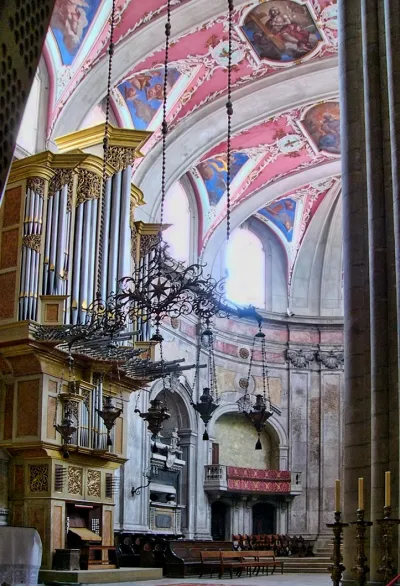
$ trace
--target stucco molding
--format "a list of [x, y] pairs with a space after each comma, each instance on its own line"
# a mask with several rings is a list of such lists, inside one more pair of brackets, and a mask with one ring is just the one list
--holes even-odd
[[323, 351], [318, 351], [316, 355], [316, 360], [320, 363], [328, 370], [335, 370], [343, 368], [344, 364], [344, 352], [342, 348], [337, 350]]
[[298, 369], [309, 369], [310, 365], [315, 359], [315, 351], [307, 349], [288, 349], [286, 352], [286, 358], [289, 363], [293, 366]]

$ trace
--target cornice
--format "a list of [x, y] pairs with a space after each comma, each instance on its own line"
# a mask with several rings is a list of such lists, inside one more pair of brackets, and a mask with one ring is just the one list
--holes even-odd
[[[105, 123], [88, 128], [76, 131], [72, 133], [56, 138], [55, 142], [61, 154], [75, 149], [83, 149], [97, 145], [102, 143], [104, 136]], [[109, 146], [116, 146], [134, 149], [137, 157], [142, 157], [143, 155], [140, 150], [144, 146], [151, 136], [152, 132], [113, 127], [110, 123], [108, 129]]]
[[146, 204], [143, 191], [135, 185], [131, 183], [131, 199], [135, 206], [136, 207], [141, 206]]

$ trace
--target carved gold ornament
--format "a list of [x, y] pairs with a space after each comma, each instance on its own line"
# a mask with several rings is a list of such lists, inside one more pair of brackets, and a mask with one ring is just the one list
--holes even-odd
[[49, 488], [49, 469], [48, 465], [33, 465], [29, 467], [29, 484], [30, 492], [47, 492]]
[[40, 252], [41, 242], [41, 235], [37, 234], [30, 234], [28, 235], [24, 235], [22, 239], [22, 245], [26, 247], [31, 249], [39, 253]]
[[87, 479], [87, 490], [88, 496], [92, 497], [101, 498], [101, 475], [100, 471], [94, 470], [89, 469]]
[[77, 194], [76, 207], [89, 200], [96, 199], [100, 197], [101, 187], [101, 178], [93, 172], [86, 169], [81, 169], [81, 167], [78, 171]]
[[45, 182], [43, 178], [37, 177], [29, 177], [27, 180], [27, 188], [30, 189], [42, 197], [44, 196], [44, 192]]
[[110, 146], [108, 150], [108, 157], [107, 162], [119, 172], [123, 170], [132, 165], [136, 157], [135, 150], [131, 148], [118, 146]]
[[71, 465], [68, 469], [68, 493], [74, 495], [82, 495], [83, 476], [83, 472], [82, 468], [75, 467]]
[[49, 184], [48, 196], [52, 197], [66, 185], [68, 184], [68, 204], [70, 205], [72, 198], [73, 173], [72, 169], [57, 169], [56, 173], [52, 178]]

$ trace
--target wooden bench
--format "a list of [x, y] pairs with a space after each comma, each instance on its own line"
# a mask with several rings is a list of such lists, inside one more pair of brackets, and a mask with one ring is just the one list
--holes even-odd
[[220, 551], [214, 551], [200, 551], [201, 569], [199, 574], [199, 578], [201, 578], [206, 569], [210, 571], [210, 578], [212, 578], [213, 570], [220, 571], [221, 562], [220, 557]]
[[198, 574], [202, 572], [201, 552], [210, 551], [216, 552], [223, 551], [232, 551], [232, 543], [223, 541], [206, 541], [184, 540], [172, 540], [166, 542], [166, 548], [164, 552], [164, 576], [174, 578], [185, 578], [186, 576]]
[[[274, 552], [270, 550], [264, 551], [257, 551], [253, 552], [255, 560], [252, 564], [253, 569], [254, 567], [254, 573], [257, 569], [256, 575], [258, 575], [261, 568], [264, 573], [264, 568], [266, 571], [267, 576], [268, 574], [269, 568], [273, 568], [271, 574], [274, 574], [276, 568], [279, 567], [281, 568], [281, 574], [283, 574], [283, 561], [276, 559]], [[248, 556], [249, 552], [245, 552], [244, 556]]]
[[[243, 552], [237, 551], [220, 551], [220, 565], [219, 578], [221, 578], [226, 570], [228, 570], [232, 579], [233, 577], [233, 569], [237, 569], [237, 574], [238, 578], [242, 573], [243, 569], [249, 567], [251, 560], [243, 561]], [[254, 554], [252, 555], [253, 559], [254, 559]]]
[[250, 575], [259, 574], [260, 569], [268, 575], [270, 567], [272, 570], [271, 575], [274, 574], [276, 568], [280, 566], [283, 575], [283, 562], [276, 559], [273, 551], [227, 551], [213, 552], [209, 551], [207, 552], [201, 552], [201, 569], [199, 579], [208, 568], [210, 571], [210, 577], [212, 577], [213, 570], [219, 567], [219, 579], [224, 575], [225, 571], [229, 571], [231, 579], [233, 576], [233, 570], [236, 570], [237, 577], [240, 577], [244, 569]]

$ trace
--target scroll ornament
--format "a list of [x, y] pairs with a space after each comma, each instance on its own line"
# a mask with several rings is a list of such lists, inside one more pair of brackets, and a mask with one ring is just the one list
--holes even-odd
[[344, 363], [344, 354], [343, 350], [336, 351], [333, 350], [329, 351], [319, 351], [317, 354], [317, 360], [322, 364], [329, 370], [334, 370], [343, 367]]
[[136, 157], [136, 153], [135, 149], [125, 147], [117, 146], [110, 146], [108, 150], [108, 163], [118, 172], [124, 170], [128, 167], [132, 165]]
[[44, 196], [44, 192], [45, 182], [43, 178], [39, 177], [29, 177], [27, 180], [27, 188], [30, 189], [42, 197]]
[[27, 235], [22, 236], [22, 245], [33, 250], [37, 252], [38, 253], [40, 252], [41, 242], [41, 235], [39, 234], [31, 234]]
[[85, 202], [90, 200], [99, 198], [101, 190], [101, 178], [96, 174], [86, 169], [79, 168], [78, 172], [77, 195], [76, 206], [77, 207]]
[[52, 197], [66, 185], [68, 184], [68, 201], [70, 205], [72, 197], [73, 173], [72, 169], [63, 169], [61, 168], [56, 171], [49, 184], [49, 189], [48, 193], [49, 197]]
[[294, 367], [302, 369], [304, 368], [308, 368], [310, 362], [314, 361], [315, 355], [314, 351], [299, 349], [301, 350], [287, 349], [287, 359]]

